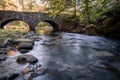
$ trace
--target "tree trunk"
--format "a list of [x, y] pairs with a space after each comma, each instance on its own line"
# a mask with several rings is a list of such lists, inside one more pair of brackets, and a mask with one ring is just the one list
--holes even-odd
[[85, 14], [87, 22], [87, 25], [90, 21], [89, 10], [89, 0], [85, 0], [84, 4], [85, 2]]

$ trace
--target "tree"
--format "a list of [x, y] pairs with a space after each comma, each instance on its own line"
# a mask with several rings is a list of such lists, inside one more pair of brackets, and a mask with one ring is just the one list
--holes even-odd
[[85, 8], [85, 12], [84, 10], [85, 14], [85, 18], [88, 25], [90, 21], [90, 16], [89, 11], [90, 1], [88, 0], [84, 0]]
[[5, 0], [1, 0], [0, 2], [0, 6], [4, 11], [5, 9], [6, 4]]
[[35, 0], [29, 0], [31, 1], [27, 4], [29, 12], [30, 11], [35, 11]]

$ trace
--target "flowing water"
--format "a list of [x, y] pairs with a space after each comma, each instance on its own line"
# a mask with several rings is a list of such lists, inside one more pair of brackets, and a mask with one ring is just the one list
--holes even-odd
[[[53, 71], [43, 75], [37, 77], [32, 80], [120, 80], [120, 75], [116, 72], [109, 69], [108, 68], [108, 67], [98, 62], [102, 61], [93, 56], [97, 54], [98, 55], [102, 53], [106, 53], [107, 54], [111, 53], [119, 55], [120, 53], [120, 40], [110, 39], [108, 39], [96, 36], [91, 36], [79, 34], [72, 33], [58, 32], [51, 36], [39, 36], [40, 40], [36, 41], [35, 40], [35, 44], [33, 50], [26, 54], [30, 54], [35, 56], [39, 61], [38, 63], [42, 65], [43, 68], [53, 70]], [[16, 62], [17, 55], [22, 55], [18, 52], [17, 54], [13, 56], [9, 56], [9, 57], [5, 62], [0, 65], [0, 75], [5, 75], [17, 72], [19, 72], [28, 64], [24, 65], [18, 64]]]

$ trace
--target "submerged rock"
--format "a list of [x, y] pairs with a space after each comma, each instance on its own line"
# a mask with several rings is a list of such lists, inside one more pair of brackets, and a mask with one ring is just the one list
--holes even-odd
[[115, 56], [111, 58], [110, 58], [108, 62], [103, 63], [106, 67], [107, 65], [107, 67], [109, 70], [119, 72], [120, 75], [120, 56], [117, 55]]
[[111, 58], [114, 57], [114, 54], [111, 53], [106, 51], [100, 51], [102, 52], [98, 52], [94, 54], [89, 56], [90, 59], [101, 61], [102, 60], [103, 61], [107, 61]]
[[38, 61], [38, 59], [32, 55], [27, 55], [29, 54], [25, 55], [22, 55], [18, 56], [17, 61], [18, 63], [23, 64], [29, 63], [32, 64], [36, 64]]
[[0, 62], [6, 60], [7, 56], [7, 54], [0, 54]]
[[119, 72], [120, 74], [120, 56], [112, 54], [112, 53], [105, 51], [101, 51], [103, 52], [99, 52], [93, 55], [90, 55], [89, 58], [93, 59], [91, 60], [96, 60], [95, 63], [92, 64], [92, 66], [99, 68], [106, 69], [113, 72]]

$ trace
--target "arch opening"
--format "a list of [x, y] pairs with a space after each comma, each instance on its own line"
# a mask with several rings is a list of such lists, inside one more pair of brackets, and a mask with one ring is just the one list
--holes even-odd
[[28, 32], [30, 30], [29, 25], [25, 22], [21, 20], [17, 19], [9, 19], [11, 20], [7, 20], [2, 23], [1, 26], [2, 29], [13, 30], [17, 30], [25, 32]]
[[47, 34], [48, 35], [52, 33], [52, 32], [56, 32], [58, 29], [58, 25], [54, 22], [50, 20], [44, 20], [40, 22], [39, 22], [35, 29], [36, 32], [40, 34]]

